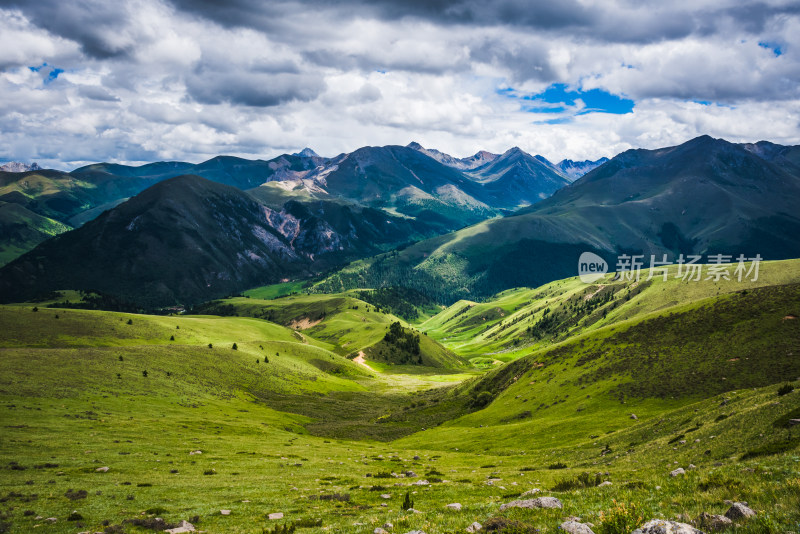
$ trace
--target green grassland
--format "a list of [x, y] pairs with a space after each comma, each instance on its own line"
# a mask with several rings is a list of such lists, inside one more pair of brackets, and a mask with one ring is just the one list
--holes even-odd
[[[494, 518], [522, 523], [496, 532], [556, 532], [564, 517], [575, 516], [598, 525], [594, 532], [615, 532], [601, 514], [633, 502], [642, 518], [690, 519], [702, 512], [724, 514], [727, 500], [746, 501], [759, 515], [727, 530], [742, 533], [784, 533], [800, 527], [800, 427], [789, 425], [800, 413], [800, 308], [800, 261], [762, 263], [759, 282], [603, 281], [587, 286], [572, 278], [534, 289], [509, 290], [481, 303], [462, 301], [414, 324], [358, 298], [358, 292], [280, 296], [286, 291], [258, 290], [196, 308], [195, 315], [157, 316], [45, 307], [44, 303], [0, 307], [0, 530], [12, 532], [153, 532], [131, 522], [191, 520], [202, 531], [256, 533], [296, 521], [300, 532], [368, 533], [390, 521], [393, 532], [453, 533]], [[498, 509], [533, 487], [564, 502], [563, 510]], [[418, 338], [423, 365], [408, 362]], [[419, 513], [400, 510], [407, 491]], [[463, 504], [460, 512], [444, 508], [454, 501]], [[686, 475], [670, 477], [676, 467], [686, 468]], [[274, 511], [286, 514], [282, 520], [267, 519]]]

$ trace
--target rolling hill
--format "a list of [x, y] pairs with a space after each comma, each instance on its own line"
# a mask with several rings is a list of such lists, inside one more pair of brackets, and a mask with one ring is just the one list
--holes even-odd
[[[550, 332], [534, 345], [528, 339], [508, 363], [496, 363], [485, 373], [348, 361], [331, 342], [346, 334], [352, 343], [376, 339], [374, 327], [391, 325], [396, 319], [349, 295], [303, 295], [264, 301], [237, 297], [220, 303], [253, 316], [266, 309], [276, 322], [252, 317], [156, 316], [14, 305], [0, 307], [0, 410], [5, 427], [0, 447], [0, 465], [4, 466], [3, 525], [7, 530], [33, 531], [38, 523], [55, 532], [173, 528], [183, 519], [206, 531], [245, 532], [293, 525], [308, 532], [371, 532], [388, 522], [398, 531], [461, 532], [475, 521], [498, 532], [557, 531], [567, 515], [609, 530], [622, 515], [634, 527], [653, 517], [698, 522], [704, 513], [724, 514], [732, 501], [746, 502], [756, 515], [735, 521], [724, 532], [783, 532], [800, 522], [797, 461], [798, 438], [790, 423], [800, 412], [797, 348], [798, 260], [764, 263], [764, 278], [754, 283], [655, 281], [637, 286], [607, 277], [595, 286], [619, 286], [611, 299], [572, 278], [538, 288], [504, 293], [481, 309], [455, 306], [417, 327], [435, 337], [460, 336], [482, 317], [496, 330], [541, 306], [580, 319], [565, 332]], [[562, 507], [554, 510], [509, 508], [500, 505], [537, 496], [557, 497]], [[577, 306], [595, 299], [610, 311], [596, 322]], [[290, 324], [325, 311], [318, 324]], [[452, 342], [453, 353], [465, 355], [473, 349]], [[414, 513], [402, 508], [403, 498], [413, 499]], [[504, 342], [526, 335], [521, 327]], [[511, 332], [529, 317], [500, 330]], [[496, 350], [497, 342], [490, 339], [484, 349]]]

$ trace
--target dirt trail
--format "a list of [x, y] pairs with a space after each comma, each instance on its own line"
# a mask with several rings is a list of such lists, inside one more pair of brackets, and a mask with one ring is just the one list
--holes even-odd
[[369, 369], [372, 370], [372, 369], [366, 362], [365, 358], [365, 354], [363, 351], [359, 351], [358, 355], [352, 360], [353, 362], [361, 365], [364, 366]]
[[586, 302], [587, 301], [589, 300], [601, 291], [607, 286], [603, 285], [599, 285], [598, 289], [594, 292], [588, 295], [584, 298]]

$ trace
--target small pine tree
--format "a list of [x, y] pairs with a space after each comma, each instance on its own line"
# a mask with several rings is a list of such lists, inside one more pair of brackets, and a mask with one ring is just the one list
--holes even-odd
[[234, 350], [238, 350], [238, 348], [237, 343], [234, 342], [232, 346], [233, 351]]
[[133, 324], [132, 319], [128, 319], [127, 323], [128, 325], [132, 325]]
[[143, 370], [142, 372], [142, 376], [145, 378], [149, 377], [148, 376], [148, 372], [147, 370]]
[[32, 310], [33, 312], [37, 312], [39, 311], [38, 307], [34, 307]]
[[256, 359], [256, 363], [259, 364], [260, 362], [260, 360], [258, 359]]
[[121, 373], [117, 373], [117, 378], [119, 379], [123, 378], [121, 376]]
[[209, 343], [208, 346], [209, 349], [212, 349], [213, 348], [213, 344], [211, 343]]
[[406, 491], [402, 505], [402, 510], [406, 510], [410, 509], [414, 507], [414, 502], [410, 495], [410, 492]]
[[178, 325], [177, 324], [176, 329], [180, 329], [180, 326]]
[[171, 341], [175, 341], [175, 339], [174, 335], [171, 335], [170, 340]]
[[269, 361], [268, 357], [265, 356], [264, 359], [264, 363], [269, 363]]
[[124, 359], [122, 355], [121, 354], [118, 358], [120, 362], [124, 361]]
[[56, 314], [55, 317], [55, 319], [59, 319], [60, 318], [58, 314]]

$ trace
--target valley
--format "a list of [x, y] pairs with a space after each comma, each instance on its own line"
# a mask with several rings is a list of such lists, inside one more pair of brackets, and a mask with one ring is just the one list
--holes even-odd
[[[174, 527], [184, 520], [207, 532], [280, 532], [284, 524], [305, 532], [372, 532], [391, 523], [390, 531], [461, 532], [475, 522], [500, 532], [556, 531], [568, 516], [595, 525], [595, 532], [606, 532], [609, 514], [633, 508], [640, 517], [691, 520], [703, 513], [724, 514], [727, 501], [746, 501], [759, 515], [736, 525], [732, 532], [781, 532], [800, 521], [798, 437], [787, 422], [798, 415], [799, 330], [800, 261], [762, 263], [759, 281], [686, 282], [672, 277], [641, 283], [608, 279], [587, 286], [574, 277], [535, 288], [506, 291], [484, 302], [459, 302], [436, 311], [424, 303], [411, 323], [389, 311], [392, 306], [409, 316], [414, 294], [348, 291], [340, 294], [297, 293], [264, 300], [282, 289], [254, 289], [249, 295], [213, 301], [174, 317], [46, 307], [30, 303], [0, 306], [2, 373], [2, 522], [21, 530], [133, 532]], [[563, 509], [499, 508], [535, 489], [533, 496], [557, 497]], [[414, 512], [400, 507], [408, 493]]]

